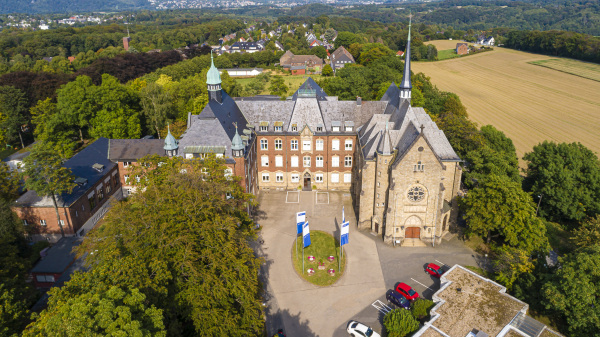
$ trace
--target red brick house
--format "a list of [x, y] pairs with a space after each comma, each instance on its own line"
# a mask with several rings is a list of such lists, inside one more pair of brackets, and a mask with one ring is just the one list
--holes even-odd
[[464, 55], [468, 54], [469, 51], [467, 43], [457, 43], [456, 48], [455, 50], [458, 55]]

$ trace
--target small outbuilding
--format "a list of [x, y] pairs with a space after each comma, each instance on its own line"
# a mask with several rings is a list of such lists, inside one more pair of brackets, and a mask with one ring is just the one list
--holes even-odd
[[81, 242], [82, 238], [74, 236], [72, 237], [65, 237], [61, 239], [55, 244], [47, 250], [42, 258], [31, 270], [35, 287], [39, 289], [44, 289], [52, 287], [74, 262], [77, 255], [73, 252], [73, 248], [78, 246]]
[[468, 54], [469, 51], [467, 43], [457, 43], [456, 48], [455, 50], [458, 55], [464, 55]]

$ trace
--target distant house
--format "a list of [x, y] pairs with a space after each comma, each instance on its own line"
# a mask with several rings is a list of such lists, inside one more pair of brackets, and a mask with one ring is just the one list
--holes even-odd
[[109, 139], [105, 138], [100, 138], [65, 162], [62, 167], [69, 168], [72, 172], [76, 186], [70, 193], [64, 193], [57, 196], [60, 219], [60, 225], [57, 217], [51, 197], [41, 197], [33, 190], [28, 191], [18, 198], [11, 208], [15, 211], [25, 225], [31, 227], [30, 238], [34, 241], [47, 240], [56, 243], [61, 237], [61, 226], [67, 236], [82, 235], [90, 230], [107, 210], [108, 201], [112, 195], [120, 199], [120, 183], [118, 177], [117, 165], [108, 160]]
[[356, 63], [352, 55], [342, 46], [339, 47], [339, 48], [334, 51], [331, 55], [330, 60], [332, 69], [335, 71], [340, 68], [344, 68], [343, 67], [348, 64], [352, 64]]
[[302, 75], [306, 74], [306, 66], [304, 65], [298, 65], [294, 66], [291, 66], [290, 69], [292, 75]]
[[401, 57], [403, 57], [404, 53], [404, 51], [398, 51], [396, 54], [396, 56]]
[[24, 152], [18, 152], [11, 155], [7, 157], [2, 160], [4, 162], [8, 165], [10, 171], [14, 171], [16, 170], [20, 172], [19, 166], [22, 162], [24, 158], [28, 156], [31, 153], [28, 151]]
[[73, 252], [73, 248], [79, 245], [82, 239], [78, 237], [67, 237], [60, 240], [46, 251], [43, 251], [41, 260], [32, 268], [31, 273], [35, 287], [39, 289], [46, 289], [51, 287], [66, 273], [68, 269], [73, 263], [77, 255]]
[[494, 46], [495, 41], [494, 37], [486, 37], [483, 35], [477, 39], [477, 44], [480, 44], [484, 46]]
[[322, 59], [315, 55], [294, 55], [291, 51], [287, 51], [280, 59], [280, 64], [284, 69], [292, 71], [291, 67], [296, 67], [294, 70], [297, 72], [301, 72], [300, 67], [304, 67], [304, 71], [311, 71], [315, 73], [320, 73], [322, 69], [324, 63]]
[[255, 42], [235, 42], [235, 43], [231, 45], [229, 52], [231, 53], [238, 52], [253, 53], [258, 52], [264, 50], [264, 46], [259, 43]]
[[458, 43], [456, 44], [456, 48], [455, 50], [458, 55], [465, 55], [469, 53], [468, 44], [466, 43]]
[[275, 47], [279, 50], [282, 51], [284, 50], [284, 46], [278, 41], [273, 42], [275, 43]]
[[227, 72], [231, 77], [233, 77], [256, 76], [262, 73], [264, 69], [260, 68], [231, 68], [227, 69], [224, 69], [220, 70], [220, 74], [224, 71], [228, 71]]

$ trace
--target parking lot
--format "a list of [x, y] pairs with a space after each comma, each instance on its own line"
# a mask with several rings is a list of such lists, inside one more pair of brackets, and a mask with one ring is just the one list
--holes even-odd
[[[355, 218], [351, 211], [351, 199], [347, 193], [339, 192], [322, 193], [308, 192], [269, 192], [260, 194], [261, 213], [258, 220], [262, 227], [259, 252], [266, 260], [260, 272], [267, 289], [266, 304], [266, 319], [267, 335], [271, 335], [279, 328], [284, 328], [287, 337], [322, 336], [348, 336], [345, 330], [348, 320], [355, 319], [370, 326], [376, 331], [381, 332], [384, 307], [375, 301], [387, 304], [385, 293], [399, 282], [407, 283], [423, 297], [429, 299], [439, 288], [439, 280], [424, 272], [424, 268], [428, 263], [445, 264], [448, 268], [455, 264], [477, 265], [477, 257], [456, 238], [450, 238], [435, 247], [394, 247], [384, 244], [380, 237], [373, 236], [369, 231], [357, 231]], [[348, 261], [346, 272], [334, 286], [321, 288], [305, 281], [296, 274], [291, 265], [291, 249], [295, 236], [295, 214], [299, 211], [306, 211], [311, 230], [317, 229], [331, 232], [335, 236], [339, 236], [342, 204], [346, 210], [346, 219], [351, 222], [350, 243], [345, 248]]]

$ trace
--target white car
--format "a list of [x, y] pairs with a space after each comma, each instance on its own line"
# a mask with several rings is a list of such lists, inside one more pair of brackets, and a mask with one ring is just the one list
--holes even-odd
[[359, 322], [353, 320], [348, 323], [347, 327], [347, 331], [351, 336], [358, 337], [380, 337], [380, 335], [372, 330], [371, 328]]

